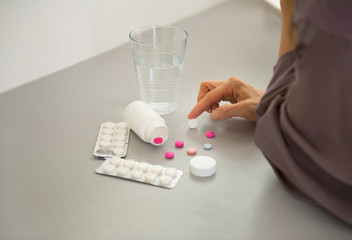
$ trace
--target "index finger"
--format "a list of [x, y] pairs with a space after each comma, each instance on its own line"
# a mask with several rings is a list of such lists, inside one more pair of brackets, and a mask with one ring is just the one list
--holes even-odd
[[224, 94], [222, 86], [220, 86], [210, 91], [201, 98], [197, 104], [196, 104], [188, 115], [188, 118], [191, 119], [197, 118], [200, 115], [205, 111], [209, 109], [210, 107], [224, 99]]
[[197, 103], [198, 102], [209, 92], [213, 90], [224, 83], [226, 81], [220, 80], [211, 80], [209, 81], [205, 81], [201, 83], [197, 99]]

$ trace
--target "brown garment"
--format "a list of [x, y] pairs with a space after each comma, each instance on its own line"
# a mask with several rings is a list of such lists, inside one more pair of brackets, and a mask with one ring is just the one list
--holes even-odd
[[271, 164], [277, 175], [286, 188], [294, 195], [300, 198], [323, 207], [346, 222], [352, 224], [352, 1], [346, 0], [296, 0], [295, 21], [298, 37], [298, 42], [294, 50], [283, 55], [278, 61], [274, 69], [274, 76], [257, 110], [257, 116], [256, 143]]

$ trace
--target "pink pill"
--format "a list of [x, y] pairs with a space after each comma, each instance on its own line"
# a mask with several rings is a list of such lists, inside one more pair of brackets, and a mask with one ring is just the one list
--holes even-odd
[[207, 131], [209, 132], [206, 132], [206, 137], [211, 138], [215, 137], [215, 133], [211, 131]]
[[187, 154], [190, 155], [195, 155], [197, 152], [196, 148], [192, 147], [191, 147], [187, 149]]
[[165, 155], [166, 158], [170, 159], [174, 158], [174, 153], [172, 152], [166, 152]]
[[153, 138], [155, 139], [153, 140], [155, 144], [161, 144], [163, 142], [163, 138], [161, 137], [155, 137], [157, 138]]
[[176, 141], [175, 144], [176, 147], [181, 148], [184, 146], [184, 142], [179, 140], [180, 141]]

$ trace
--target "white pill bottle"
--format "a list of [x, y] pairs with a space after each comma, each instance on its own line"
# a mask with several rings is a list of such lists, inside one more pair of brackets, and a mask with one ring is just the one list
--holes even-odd
[[124, 120], [131, 129], [144, 141], [152, 144], [157, 146], [161, 145], [167, 141], [168, 137], [168, 129], [165, 122], [163, 118], [148, 106], [145, 102], [139, 101], [135, 101], [126, 106], [124, 113]]

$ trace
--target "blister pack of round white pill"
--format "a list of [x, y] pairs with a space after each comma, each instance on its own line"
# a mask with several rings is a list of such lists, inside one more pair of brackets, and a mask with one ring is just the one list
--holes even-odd
[[93, 154], [96, 158], [101, 159], [112, 157], [125, 157], [127, 153], [129, 139], [130, 133], [130, 129], [125, 122], [114, 123], [110, 122], [101, 123], [98, 135]]
[[166, 188], [171, 188], [175, 187], [180, 178], [182, 177], [183, 173], [182, 171], [175, 168], [167, 168], [160, 165], [153, 165], [146, 162], [140, 162], [130, 159], [123, 159], [119, 157], [112, 158], [107, 158], [102, 165], [98, 168], [96, 170], [97, 173], [110, 176], [118, 177], [135, 181], [153, 185]]

